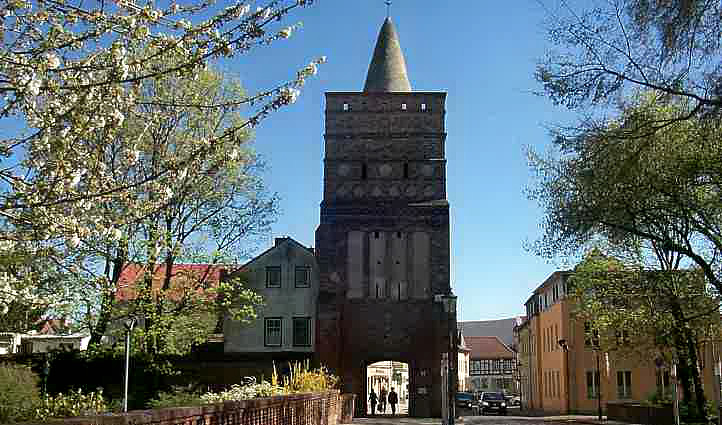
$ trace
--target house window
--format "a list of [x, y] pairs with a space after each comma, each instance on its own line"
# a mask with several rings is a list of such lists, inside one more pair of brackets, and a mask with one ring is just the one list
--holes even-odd
[[403, 173], [404, 179], [408, 179], [409, 177], [409, 165], [408, 163], [404, 163], [403, 168]]
[[267, 266], [266, 269], [266, 288], [281, 288], [281, 266]]
[[295, 288], [306, 288], [310, 286], [311, 274], [311, 268], [307, 266], [297, 266], [295, 269]]
[[293, 345], [307, 347], [311, 345], [311, 319], [308, 317], [303, 317], [301, 318], [293, 318]]
[[265, 318], [265, 325], [264, 340], [265, 346], [278, 347], [282, 345], [282, 318], [278, 317], [271, 318]]
[[367, 166], [366, 164], [362, 164], [361, 177], [362, 180], [366, 180], [367, 178]]
[[623, 399], [632, 397], [631, 384], [631, 371], [617, 371], [617, 386], [618, 398]]
[[478, 375], [481, 374], [481, 361], [479, 360], [471, 360], [470, 363], [470, 374], [474, 375]]
[[599, 395], [599, 382], [600, 384], [599, 377], [600, 379], [599, 371], [586, 371], [587, 393], [587, 398], [591, 400], [592, 399], [597, 399]]
[[421, 106], [421, 111], [426, 111], [427, 107], [428, 106], [424, 103], [422, 103]]
[[405, 111], [406, 109], [407, 111], [407, 105], [406, 103], [402, 103], [401, 105], [401, 109]]
[[348, 103], [343, 103], [343, 111], [349, 111], [350, 109], [350, 107]]

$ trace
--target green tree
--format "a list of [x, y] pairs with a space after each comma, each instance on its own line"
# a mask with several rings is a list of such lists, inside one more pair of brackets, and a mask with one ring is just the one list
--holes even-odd
[[[253, 292], [244, 289], [241, 278], [212, 289], [212, 284], [218, 277], [214, 270], [224, 264], [237, 264], [258, 236], [265, 234], [275, 218], [277, 197], [267, 193], [260, 176], [263, 166], [250, 146], [251, 132], [236, 132], [225, 138], [218, 137], [244, 119], [234, 107], [206, 109], [194, 106], [199, 98], [218, 104], [244, 98], [245, 94], [238, 84], [211, 70], [205, 70], [195, 78], [169, 76], [146, 81], [138, 86], [137, 97], [145, 100], [128, 118], [118, 133], [118, 142], [106, 146], [102, 168], [114, 176], [115, 184], [129, 186], [124, 198], [158, 199], [160, 208], [150, 211], [131, 211], [126, 200], [116, 202], [112, 200], [84, 207], [101, 209], [105, 219], [116, 224], [103, 234], [89, 233], [64, 246], [66, 254], [61, 264], [73, 273], [75, 284], [67, 296], [78, 306], [79, 320], [91, 330], [91, 344], [98, 344], [112, 322], [131, 315], [143, 318], [138, 340], [143, 350], [151, 354], [184, 352], [214, 329], [209, 322], [223, 314], [232, 314], [242, 319], [255, 318], [254, 307], [262, 301]], [[195, 140], [215, 141], [206, 153], [183, 163], [166, 176], [146, 185], [135, 185], [136, 180], [144, 180], [195, 149]], [[128, 305], [118, 305], [117, 294], [120, 278], [128, 268], [135, 274], [133, 302]], [[202, 262], [212, 265], [204, 269], [176, 271], [174, 265], [180, 262]], [[168, 98], [176, 105], [158, 119], [154, 110], [168, 108], [158, 102]], [[128, 151], [123, 141], [133, 138], [137, 154]], [[233, 309], [228, 302], [223, 307], [219, 298], [234, 300]], [[186, 326], [185, 333], [176, 331], [181, 326]]]
[[[557, 103], [575, 109], [613, 104], [635, 90], [649, 90], [657, 93], [686, 99], [689, 103], [689, 110], [681, 111], [672, 120], [718, 115], [722, 100], [720, 93], [722, 74], [718, 59], [722, 46], [722, 4], [708, 0], [620, 0], [579, 2], [579, 8], [564, 0], [558, 0], [553, 12], [550, 7], [546, 24], [548, 37], [553, 46], [537, 64], [536, 77], [544, 88], [539, 92]], [[658, 127], [661, 122], [648, 122], [652, 128]]]
[[571, 297], [574, 302], [573, 314], [576, 319], [591, 325], [589, 329], [598, 340], [603, 350], [637, 358], [662, 358], [670, 365], [674, 359], [677, 363], [685, 401], [695, 401], [698, 412], [703, 413], [706, 402], [698, 366], [698, 350], [706, 343], [718, 340], [720, 334], [719, 297], [709, 291], [702, 273], [697, 270], [667, 269], [649, 269], [639, 262], [627, 262], [603, 255], [599, 250], [592, 250], [576, 268], [570, 279]]
[[704, 274], [706, 279], [718, 292], [722, 292], [719, 252], [722, 248], [722, 201], [718, 195], [722, 186], [722, 146], [718, 141], [721, 134], [719, 123], [713, 120], [690, 119], [671, 123], [651, 133], [645, 129], [651, 120], [663, 121], [692, 107], [684, 100], [661, 98], [653, 92], [644, 92], [625, 105], [619, 117], [598, 126], [580, 126], [576, 137], [556, 137], [554, 144], [559, 153], [545, 156], [530, 151], [530, 163], [536, 174], [535, 184], [529, 192], [531, 198], [537, 200], [545, 211], [542, 236], [535, 246], [537, 253], [546, 256], [576, 254], [591, 242], [600, 239], [617, 246], [636, 246], [641, 243], [663, 267], [671, 266], [668, 254], [691, 260]]

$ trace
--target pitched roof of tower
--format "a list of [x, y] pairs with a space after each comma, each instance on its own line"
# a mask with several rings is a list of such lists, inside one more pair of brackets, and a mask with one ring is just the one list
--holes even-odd
[[407, 74], [406, 66], [404, 58], [397, 33], [391, 20], [388, 16], [382, 26], [380, 31], [368, 71], [364, 88], [364, 92], [411, 92], [411, 86]]

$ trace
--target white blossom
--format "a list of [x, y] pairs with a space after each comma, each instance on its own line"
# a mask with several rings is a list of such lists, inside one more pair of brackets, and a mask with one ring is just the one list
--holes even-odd
[[75, 248], [80, 245], [81, 239], [77, 236], [79, 235], [73, 235], [73, 236], [67, 239], [66, 240], [66, 244], [71, 248]]
[[292, 33], [292, 27], [288, 27], [283, 29], [279, 32], [279, 35], [283, 38], [290, 38], [290, 37]]
[[81, 179], [87, 172], [87, 170], [83, 169], [79, 169], [81, 170], [76, 170], [73, 174], [71, 181], [70, 186], [74, 188], [80, 183]]
[[33, 77], [30, 81], [27, 86], [27, 88], [30, 94], [34, 96], [38, 96], [40, 92], [41, 84], [40, 80], [33, 76]]
[[60, 65], [60, 60], [56, 54], [52, 53], [47, 53], [45, 59], [46, 59], [47, 67], [50, 69], [55, 69], [59, 67]]

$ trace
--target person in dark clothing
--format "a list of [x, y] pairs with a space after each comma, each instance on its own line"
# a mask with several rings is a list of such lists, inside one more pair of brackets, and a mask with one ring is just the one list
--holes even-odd
[[384, 386], [382, 388], [379, 395], [379, 409], [380, 413], [385, 413], [386, 404], [387, 400], [387, 392]]
[[388, 395], [388, 403], [390, 404], [392, 415], [395, 415], [396, 407], [397, 402], [398, 404], [398, 396], [393, 387], [392, 386], [391, 390]]
[[372, 387], [371, 392], [369, 397], [369, 401], [371, 405], [371, 415], [375, 415], [376, 404], [377, 404], [378, 399], [377, 395], [373, 389]]

